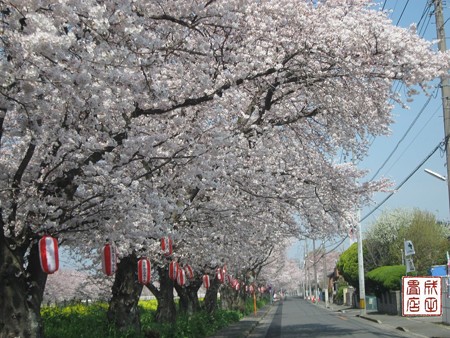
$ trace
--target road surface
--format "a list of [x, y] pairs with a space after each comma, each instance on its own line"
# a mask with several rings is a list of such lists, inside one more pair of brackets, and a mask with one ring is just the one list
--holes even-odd
[[254, 338], [276, 338], [280, 337], [299, 338], [303, 337], [314, 338], [341, 338], [346, 337], [363, 338], [384, 337], [388, 338], [407, 337], [411, 337], [407, 333], [396, 330], [391, 327], [387, 327], [355, 316], [355, 311], [347, 313], [330, 311], [320, 306], [314, 305], [309, 302], [302, 299], [292, 297], [281, 302], [274, 313], [266, 316], [252, 332], [249, 337]]

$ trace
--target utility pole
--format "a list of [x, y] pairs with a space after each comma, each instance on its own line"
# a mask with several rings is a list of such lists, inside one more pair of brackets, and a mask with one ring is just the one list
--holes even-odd
[[305, 272], [304, 270], [305, 276], [304, 295], [304, 299], [307, 299], [309, 295], [307, 293], [309, 282], [308, 284], [309, 267], [307, 266], [308, 252], [307, 238], [305, 238], [304, 258], [304, 266]]
[[362, 231], [360, 219], [360, 213], [359, 210], [357, 214], [358, 222], [357, 234], [358, 256], [358, 265], [359, 287], [359, 292], [360, 300], [359, 302], [360, 312], [361, 316], [366, 314], [365, 291], [364, 269], [363, 254]]
[[328, 308], [328, 282], [327, 269], [326, 250], [325, 243], [325, 239], [323, 239], [323, 251], [324, 249], [323, 256], [323, 265], [324, 273], [323, 271], [324, 277], [323, 275], [324, 281], [324, 288], [323, 286], [324, 291], [324, 295], [325, 307]]
[[317, 261], [315, 244], [315, 240], [313, 237], [313, 260], [314, 278], [314, 297], [316, 302], [318, 297], [318, 292], [317, 287], [318, 289], [317, 269], [317, 264], [316, 266]]
[[[450, 121], [450, 95], [449, 80], [441, 77], [440, 81], [444, 122], [444, 131], [445, 137], [444, 141], [446, 154], [447, 177], [449, 205], [450, 207], [450, 153], [449, 149]], [[435, 17], [439, 51], [443, 52], [447, 52], [445, 30], [442, 0], [434, 0]], [[447, 318], [447, 320], [443, 320], [443, 322], [448, 324], [448, 311], [449, 311], [447, 299], [445, 301], [443, 308], [443, 314], [442, 319]]]
[[[450, 178], [450, 153], [449, 149], [450, 121], [450, 93], [449, 80], [441, 77], [441, 90], [443, 110], [444, 121], [445, 145], [446, 154], [447, 174], [447, 178]], [[445, 33], [442, 0], [434, 0], [435, 14], [437, 35], [438, 41], [438, 47], [441, 52], [447, 52], [446, 41], [446, 37]], [[448, 185], [449, 207], [450, 205], [450, 179], [447, 179]]]

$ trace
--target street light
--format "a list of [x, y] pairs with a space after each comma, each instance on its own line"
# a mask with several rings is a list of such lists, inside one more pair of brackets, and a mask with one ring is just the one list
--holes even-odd
[[433, 176], [443, 181], [446, 181], [447, 180], [446, 177], [443, 176], [429, 169], [424, 169], [424, 171]]
[[[360, 302], [359, 300], [360, 314], [362, 315], [366, 315], [365, 291], [364, 265], [363, 254], [362, 232], [361, 221], [359, 221], [357, 227], [357, 236], [358, 266], [359, 288]], [[360, 219], [359, 214], [360, 214], [358, 209], [358, 219]]]

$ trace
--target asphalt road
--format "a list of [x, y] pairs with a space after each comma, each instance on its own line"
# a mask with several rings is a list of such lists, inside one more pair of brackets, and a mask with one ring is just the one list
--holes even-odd
[[249, 337], [255, 338], [300, 337], [314, 338], [325, 337], [329, 338], [338, 337], [353, 337], [358, 338], [381, 337], [391, 338], [400, 337], [411, 337], [406, 333], [402, 332], [349, 314], [329, 311], [321, 307], [312, 304], [302, 299], [296, 298], [288, 298], [279, 304], [279, 305], [271, 314], [266, 316], [252, 332]]

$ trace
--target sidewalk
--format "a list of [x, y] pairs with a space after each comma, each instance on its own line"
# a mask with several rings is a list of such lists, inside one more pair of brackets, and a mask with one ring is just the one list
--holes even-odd
[[[349, 314], [353, 314], [358, 317], [395, 329], [408, 333], [412, 337], [441, 338], [450, 338], [450, 326], [442, 323], [442, 317], [406, 317], [395, 315], [380, 314], [379, 312], [367, 311], [366, 315], [361, 315], [359, 309], [334, 304], [330, 304], [328, 310], [333, 311], [344, 312]], [[320, 306], [325, 307], [325, 303], [321, 302], [317, 304]]]
[[258, 324], [263, 320], [273, 307], [271, 304], [267, 304], [256, 312], [256, 317], [254, 313], [243, 318], [240, 321], [222, 329], [214, 335], [208, 338], [239, 338], [248, 337]]

